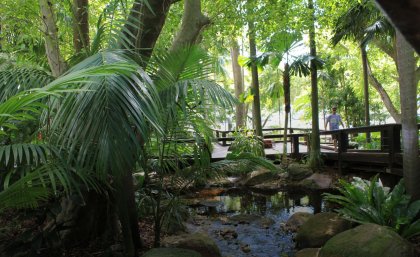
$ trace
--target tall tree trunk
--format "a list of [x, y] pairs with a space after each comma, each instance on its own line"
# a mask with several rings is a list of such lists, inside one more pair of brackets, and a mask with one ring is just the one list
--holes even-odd
[[41, 29], [44, 34], [45, 42], [46, 53], [48, 60], [49, 65], [53, 76], [57, 77], [66, 72], [67, 66], [60, 52], [59, 46], [58, 31], [55, 20], [55, 16], [53, 4], [52, 0], [39, 0], [40, 9], [41, 13], [42, 21], [42, 27]]
[[171, 47], [171, 52], [181, 47], [198, 43], [200, 34], [202, 30], [206, 25], [210, 24], [210, 19], [201, 13], [201, 0], [184, 0], [184, 11], [181, 26], [176, 36], [175, 37]]
[[[311, 80], [311, 96], [312, 118], [312, 133], [311, 138], [310, 161], [310, 165], [313, 169], [317, 169], [321, 166], [320, 153], [320, 145], [319, 122], [318, 94], [317, 77], [317, 68], [315, 62], [315, 60], [311, 60], [310, 64]], [[310, 22], [309, 33], [310, 51], [310, 55], [315, 58], [317, 54], [316, 50], [315, 31], [315, 13], [314, 9], [313, 0], [308, 0], [308, 7], [310, 11]]]
[[257, 66], [255, 62], [256, 54], [255, 30], [253, 21], [248, 21], [249, 33], [249, 40], [250, 52], [250, 56], [252, 63], [251, 62], [252, 83], [253, 105], [252, 112], [253, 110], [253, 122], [254, 128], [256, 132], [256, 135], [261, 137], [263, 136], [262, 129], [261, 117], [260, 102], [259, 83]]
[[73, 13], [74, 17], [73, 26], [73, 43], [76, 54], [77, 53], [81, 52], [82, 49], [89, 49], [90, 40], [89, 37], [89, 10], [88, 12], [89, 4], [89, 0], [73, 0]]
[[401, 123], [401, 115], [393, 104], [388, 94], [385, 90], [382, 85], [376, 78], [373, 74], [370, 67], [369, 61], [367, 61], [367, 68], [369, 77], [369, 81], [370, 83], [376, 90], [379, 94], [386, 108], [396, 123]]
[[[232, 65], [232, 69], [234, 81], [234, 89], [235, 97], [239, 99], [240, 97], [244, 92], [244, 86], [242, 76], [242, 70], [238, 62], [239, 52], [239, 48], [238, 43], [234, 40], [232, 40], [231, 53]], [[244, 103], [238, 103], [236, 106], [236, 129], [243, 128], [245, 125], [245, 107]]]
[[125, 37], [129, 39], [129, 42], [123, 42], [123, 47], [130, 49], [141, 56], [143, 59], [141, 64], [144, 68], [147, 64], [148, 60], [151, 56], [155, 45], [158, 38], [165, 23], [167, 15], [172, 4], [181, 0], [148, 0], [146, 5], [145, 0], [135, 0], [131, 9], [128, 19], [128, 21], [125, 25], [125, 32], [124, 30]]
[[[360, 49], [361, 49], [361, 53], [363, 70], [363, 80], [364, 92], [365, 122], [365, 126], [370, 126], [370, 122], [369, 103], [369, 84], [368, 77], [367, 58], [366, 46], [361, 46]], [[370, 133], [367, 133], [366, 137], [367, 139], [367, 143], [371, 141], [370, 137]]]
[[287, 155], [287, 139], [288, 121], [290, 110], [290, 68], [288, 63], [287, 62], [284, 64], [283, 79], [283, 87], [284, 95], [285, 115], [284, 129], [283, 140], [283, 161], [286, 165]]
[[400, 100], [401, 104], [403, 153], [403, 168], [404, 180], [408, 193], [416, 200], [420, 199], [420, 173], [418, 169], [420, 163], [419, 160], [418, 131], [416, 117], [417, 119], [417, 86], [415, 82], [415, 65], [414, 50], [398, 30], [396, 35], [397, 45], [397, 57], [399, 70]]

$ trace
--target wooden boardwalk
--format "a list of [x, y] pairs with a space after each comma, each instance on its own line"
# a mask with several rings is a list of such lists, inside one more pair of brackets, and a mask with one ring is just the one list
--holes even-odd
[[[320, 132], [321, 139], [321, 154], [327, 164], [336, 166], [341, 173], [344, 169], [357, 169], [365, 171], [380, 172], [390, 173], [396, 175], [402, 176], [401, 124], [387, 124], [381, 125]], [[290, 128], [287, 135], [288, 140], [287, 149], [287, 154], [294, 158], [302, 158], [302, 156], [308, 154], [308, 146], [309, 130], [300, 128]], [[214, 144], [214, 149], [212, 153], [212, 160], [215, 161], [225, 159], [228, 152], [228, 144], [234, 140], [235, 131], [216, 131], [217, 143]], [[358, 135], [364, 135], [368, 143], [375, 141], [370, 139], [371, 135], [376, 137], [376, 147], [371, 148], [359, 149], [355, 146], [350, 145], [351, 140], [358, 137]], [[283, 128], [275, 128], [273, 129], [264, 129], [264, 139], [279, 141], [283, 140]], [[278, 158], [278, 155], [282, 153], [283, 144], [279, 142], [275, 142], [272, 148], [265, 149], [267, 158]], [[331, 137], [336, 136], [338, 143], [337, 151], [334, 150], [331, 144]], [[420, 123], [417, 127], [420, 128]]]

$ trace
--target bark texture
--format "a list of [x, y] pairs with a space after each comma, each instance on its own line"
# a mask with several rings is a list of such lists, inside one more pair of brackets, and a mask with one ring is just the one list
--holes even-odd
[[396, 123], [401, 123], [401, 115], [396, 108], [392, 102], [388, 94], [381, 84], [376, 78], [372, 72], [369, 62], [367, 62], [367, 68], [369, 77], [369, 81], [370, 83], [375, 89], [379, 94], [386, 108]]
[[181, 26], [176, 36], [175, 37], [172, 45], [170, 51], [176, 50], [184, 46], [191, 45], [199, 42], [200, 38], [200, 34], [206, 25], [210, 25], [210, 19], [201, 13], [201, 0], [184, 0], [184, 11]]
[[151, 57], [155, 45], [163, 27], [168, 13], [172, 4], [180, 0], [148, 0], [149, 7], [146, 5], [144, 0], [136, 0], [133, 4], [128, 18], [128, 22], [126, 23], [124, 32], [125, 36], [129, 41], [124, 47], [132, 50], [143, 57], [143, 67], [147, 65], [147, 60]]
[[53, 76], [57, 77], [66, 72], [67, 66], [60, 52], [58, 36], [58, 29], [56, 25], [55, 18], [55, 14], [53, 6], [53, 2], [49, 0], [39, 0], [40, 9], [41, 13], [42, 21], [42, 27], [41, 29], [44, 34], [45, 42], [46, 53], [48, 60], [49, 65]]
[[[243, 95], [244, 92], [244, 87], [242, 73], [242, 69], [238, 62], [239, 52], [239, 47], [237, 42], [233, 40], [232, 43], [231, 51], [232, 67], [234, 82], [234, 89], [235, 97], [239, 99], [242, 93]], [[244, 103], [238, 103], [236, 106], [236, 127], [237, 129], [241, 128], [245, 126], [245, 107]]]
[[[310, 160], [310, 164], [312, 168], [317, 169], [321, 166], [320, 153], [320, 148], [319, 125], [319, 114], [317, 76], [317, 69], [316, 65], [315, 60], [311, 60], [310, 64], [311, 82], [311, 96], [312, 118], [312, 132], [311, 139]], [[310, 20], [309, 34], [310, 48], [310, 55], [315, 58], [317, 54], [316, 50], [315, 31], [315, 13], [314, 9], [313, 0], [309, 0], [308, 7], [311, 13]]]
[[417, 119], [417, 85], [415, 82], [415, 65], [414, 50], [398, 30], [396, 35], [397, 43], [397, 56], [399, 71], [400, 97], [402, 118], [401, 122], [402, 126], [403, 156], [403, 171], [405, 184], [408, 192], [415, 200], [420, 199], [420, 173], [418, 169], [419, 165], [418, 131], [416, 117]]
[[367, 55], [366, 48], [363, 46], [361, 46], [362, 65], [363, 67], [363, 76], [364, 94], [365, 114], [365, 125], [368, 126], [370, 125], [370, 121], [369, 104], [369, 87], [368, 74], [367, 59]]
[[88, 9], [89, 5], [89, 0], [73, 0], [73, 14], [74, 18], [73, 25], [73, 43], [76, 54], [82, 51], [82, 49], [88, 49], [90, 44], [89, 31], [89, 13]]
[[[252, 111], [253, 115], [253, 122], [254, 128], [256, 132], [256, 135], [262, 137], [263, 135], [262, 130], [261, 115], [260, 100], [259, 85], [258, 70], [257, 66], [255, 62], [256, 54], [255, 29], [253, 21], [248, 21], [249, 33], [250, 58], [252, 60], [251, 65], [252, 83], [253, 105]], [[252, 10], [248, 10], [249, 12]]]

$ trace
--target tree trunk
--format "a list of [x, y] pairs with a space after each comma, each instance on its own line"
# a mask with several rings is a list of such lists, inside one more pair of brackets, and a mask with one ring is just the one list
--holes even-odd
[[197, 43], [199, 40], [199, 36], [202, 30], [206, 25], [210, 24], [210, 19], [201, 13], [201, 0], [184, 0], [184, 11], [181, 25], [180, 29], [175, 37], [172, 45], [170, 51], [173, 51], [185, 46], [191, 45]]
[[73, 26], [73, 43], [76, 54], [82, 51], [82, 49], [89, 49], [90, 42], [89, 35], [89, 13], [88, 9], [89, 5], [89, 0], [73, 0], [73, 13], [74, 17]]
[[408, 192], [414, 201], [420, 199], [420, 173], [418, 169], [419, 164], [418, 131], [416, 117], [417, 119], [417, 86], [415, 82], [415, 65], [414, 50], [399, 31], [397, 31], [396, 39], [397, 41], [397, 56], [399, 71], [400, 99], [401, 105], [403, 154], [403, 167], [404, 181]]
[[[312, 118], [312, 133], [311, 138], [310, 161], [310, 166], [314, 169], [318, 169], [321, 164], [320, 153], [319, 120], [318, 97], [317, 74], [317, 68], [314, 60], [311, 60], [310, 64], [311, 80], [311, 96]], [[316, 52], [315, 29], [315, 13], [313, 4], [313, 0], [309, 0], [308, 5], [310, 12], [309, 43], [310, 41], [310, 55], [315, 58], [317, 54]]]
[[[363, 71], [363, 75], [364, 95], [365, 115], [365, 126], [370, 126], [370, 122], [369, 103], [369, 84], [368, 77], [367, 58], [367, 54], [365, 45], [360, 47], [361, 51], [362, 61]], [[370, 133], [367, 133], [366, 136], [367, 142], [371, 141], [370, 137]]]
[[118, 211], [118, 216], [121, 224], [121, 228], [124, 239], [124, 245], [125, 253], [127, 257], [133, 257], [138, 256], [138, 250], [142, 247], [142, 243], [140, 239], [140, 233], [138, 225], [138, 219], [136, 210], [137, 210], [135, 202], [133, 179], [131, 171], [129, 171], [120, 178], [121, 182], [117, 185], [118, 190], [115, 194]]
[[381, 84], [372, 73], [369, 63], [368, 59], [367, 61], [367, 68], [369, 77], [369, 81], [370, 83], [376, 90], [379, 94], [386, 108], [396, 123], [401, 123], [401, 115], [395, 107], [392, 102], [389, 96]]
[[254, 128], [256, 132], [256, 135], [261, 137], [263, 136], [262, 129], [261, 117], [260, 102], [259, 86], [258, 71], [257, 66], [255, 62], [256, 54], [255, 29], [253, 21], [248, 21], [249, 33], [250, 56], [251, 60], [252, 83], [253, 105], [253, 109], [252, 107], [253, 115], [253, 122]]
[[[244, 87], [242, 77], [242, 70], [238, 62], [239, 52], [239, 47], [236, 41], [232, 40], [231, 54], [232, 62], [232, 70], [234, 81], [234, 87], [235, 97], [239, 99], [240, 97], [244, 92]], [[236, 129], [244, 128], [245, 124], [245, 107], [244, 103], [238, 103], [236, 106]]]
[[154, 47], [164, 25], [171, 5], [180, 0], [148, 0], [148, 5], [146, 5], [144, 0], [136, 0], [134, 2], [128, 18], [128, 22], [124, 25], [125, 29], [124, 33], [126, 38], [130, 39], [124, 47], [132, 50], [143, 58], [142, 63], [143, 68], [146, 67], [148, 59], [151, 57]]
[[49, 65], [53, 76], [58, 77], [66, 71], [67, 67], [66, 63], [61, 55], [59, 47], [58, 30], [55, 21], [55, 15], [53, 7], [53, 4], [51, 0], [39, 0], [40, 9], [41, 13], [42, 21], [42, 27], [41, 29], [44, 34], [45, 42], [46, 53], [48, 60]]
[[283, 79], [283, 87], [284, 95], [285, 115], [284, 129], [283, 138], [283, 161], [286, 165], [287, 157], [287, 139], [288, 121], [290, 110], [290, 68], [288, 63], [287, 62], [284, 64]]

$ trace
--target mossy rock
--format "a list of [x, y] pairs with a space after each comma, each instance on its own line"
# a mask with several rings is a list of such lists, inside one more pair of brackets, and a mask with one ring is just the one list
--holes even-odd
[[289, 218], [284, 226], [284, 229], [287, 231], [294, 232], [298, 231], [298, 229], [312, 217], [315, 215], [311, 213], [301, 212], [296, 212]]
[[352, 224], [348, 221], [342, 218], [336, 213], [327, 212], [325, 213], [320, 213], [316, 214], [308, 219], [298, 230], [296, 238], [296, 244], [299, 249], [308, 248], [317, 248], [322, 246], [331, 238], [337, 234], [342, 232], [351, 228]]
[[193, 250], [201, 254], [202, 257], [220, 257], [221, 255], [220, 251], [218, 247], [212, 238], [210, 238], [207, 234], [201, 233], [196, 233], [192, 234], [185, 234], [176, 236], [172, 236], [168, 237], [163, 240], [162, 245], [169, 247], [173, 247]]
[[318, 257], [320, 249], [321, 248], [306, 248], [301, 250], [297, 252], [296, 251], [295, 257]]
[[416, 257], [417, 255], [414, 246], [389, 228], [374, 224], [365, 224], [343, 232], [330, 239], [320, 250], [319, 257], [395, 257]]
[[287, 169], [289, 177], [289, 179], [290, 179], [294, 181], [298, 181], [306, 178], [312, 175], [313, 173], [312, 171], [307, 165], [295, 163], [293, 163], [289, 165]]
[[145, 253], [142, 257], [201, 257], [203, 256], [199, 253], [195, 251], [186, 249], [176, 248], [154, 248]]

